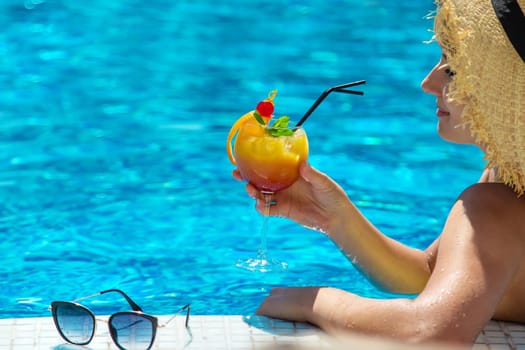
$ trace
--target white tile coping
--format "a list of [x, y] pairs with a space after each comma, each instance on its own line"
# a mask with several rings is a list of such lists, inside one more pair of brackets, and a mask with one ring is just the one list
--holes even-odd
[[[408, 345], [358, 336], [346, 336], [337, 340], [328, 336], [317, 328], [308, 324], [282, 321], [259, 316], [207, 316], [191, 315], [190, 320], [191, 336], [184, 326], [184, 317], [178, 317], [165, 328], [159, 328], [153, 349], [168, 349], [172, 350], [183, 349], [237, 350], [252, 349], [344, 349], [367, 349], [387, 350], [417, 348]], [[51, 317], [40, 317], [36, 318], [18, 318], [0, 319], [0, 349], [11, 350], [47, 349], [54, 350], [82, 349], [87, 350], [108, 349], [117, 350], [110, 337], [105, 323], [98, 322], [95, 336], [89, 345], [83, 347], [71, 345], [62, 340], [55, 328]], [[521, 325], [491, 321], [481, 333], [472, 349], [477, 350], [525, 350], [525, 325]], [[165, 321], [171, 316], [159, 316], [159, 324]], [[429, 347], [429, 349], [444, 349], [441, 347]]]

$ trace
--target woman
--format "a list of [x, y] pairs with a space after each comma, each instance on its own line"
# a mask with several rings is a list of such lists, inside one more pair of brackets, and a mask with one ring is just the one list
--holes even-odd
[[[270, 215], [287, 217], [302, 225], [317, 229], [330, 237], [369, 279], [386, 289], [400, 293], [417, 293], [418, 297], [381, 300], [364, 298], [342, 290], [326, 287], [275, 288], [259, 307], [257, 314], [289, 320], [310, 322], [328, 331], [349, 330], [413, 341], [442, 341], [472, 343], [490, 318], [525, 323], [525, 180], [525, 28], [523, 15], [525, 0], [442, 0], [438, 5], [435, 21], [435, 36], [443, 51], [440, 61], [422, 82], [422, 90], [436, 96], [439, 135], [448, 141], [480, 146], [488, 161], [479, 182], [465, 189], [459, 196], [451, 209], [440, 237], [423, 251], [408, 247], [384, 235], [366, 219], [338, 185], [326, 175], [306, 164], [301, 165], [299, 180], [289, 188], [276, 194], [276, 204], [271, 207]], [[257, 199], [257, 210], [263, 211], [262, 195], [252, 186], [247, 185], [247, 193]], [[236, 169], [233, 174], [236, 179], [242, 179]]]

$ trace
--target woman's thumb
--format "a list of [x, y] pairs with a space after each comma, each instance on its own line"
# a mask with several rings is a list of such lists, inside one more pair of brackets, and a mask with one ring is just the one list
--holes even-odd
[[323, 181], [326, 177], [327, 176], [314, 168], [306, 162], [303, 162], [300, 167], [299, 171], [301, 176], [306, 182], [314, 184], [315, 183], [319, 183], [319, 181]]

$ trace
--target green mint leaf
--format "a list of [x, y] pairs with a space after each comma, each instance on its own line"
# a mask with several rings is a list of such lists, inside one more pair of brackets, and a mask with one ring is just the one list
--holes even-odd
[[258, 111], [256, 109], [253, 114], [255, 118], [258, 123], [264, 126], [266, 125], [262, 117]]
[[280, 128], [278, 129], [273, 128], [269, 130], [270, 135], [274, 137], [285, 136], [289, 136], [293, 135], [293, 131], [287, 128], [283, 129], [284, 128]]
[[282, 116], [276, 120], [272, 126], [272, 127], [277, 128], [287, 128], [288, 126], [289, 121], [289, 117], [287, 116]]
[[282, 116], [275, 121], [272, 126], [268, 128], [268, 132], [271, 136], [275, 137], [284, 136], [289, 136], [293, 135], [293, 130], [291, 130], [288, 126], [290, 120], [288, 116]]

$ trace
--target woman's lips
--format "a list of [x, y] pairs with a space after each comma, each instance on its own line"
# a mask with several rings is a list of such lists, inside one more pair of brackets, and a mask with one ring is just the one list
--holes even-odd
[[436, 113], [438, 117], [446, 117], [450, 115], [450, 113], [449, 112], [438, 107]]

